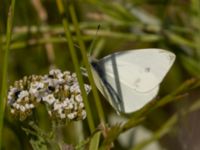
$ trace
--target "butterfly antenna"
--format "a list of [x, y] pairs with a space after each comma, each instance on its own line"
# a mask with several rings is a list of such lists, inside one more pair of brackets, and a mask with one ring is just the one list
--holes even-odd
[[97, 28], [97, 30], [93, 40], [92, 41], [92, 42], [89, 48], [89, 56], [93, 55], [92, 54], [92, 51], [94, 47], [95, 42], [97, 38], [97, 34], [100, 28], [100, 23]]

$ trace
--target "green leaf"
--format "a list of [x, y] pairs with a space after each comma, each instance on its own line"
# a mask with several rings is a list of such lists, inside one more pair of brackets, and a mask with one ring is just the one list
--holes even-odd
[[89, 146], [89, 150], [98, 150], [99, 144], [100, 139], [101, 131], [97, 131], [99, 132], [96, 132], [92, 138], [91, 138]]

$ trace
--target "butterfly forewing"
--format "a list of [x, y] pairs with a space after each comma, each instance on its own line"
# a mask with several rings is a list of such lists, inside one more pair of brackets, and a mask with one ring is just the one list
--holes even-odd
[[172, 53], [165, 50], [157, 49], [143, 49], [141, 50], [133, 50], [122, 52], [115, 53], [107, 56], [100, 60], [99, 62], [100, 66], [102, 66], [105, 72], [105, 74], [114, 78], [119, 78], [120, 82], [122, 82], [133, 89], [139, 92], [146, 92], [150, 91], [160, 84], [168, 71], [171, 67], [175, 59], [175, 55]]

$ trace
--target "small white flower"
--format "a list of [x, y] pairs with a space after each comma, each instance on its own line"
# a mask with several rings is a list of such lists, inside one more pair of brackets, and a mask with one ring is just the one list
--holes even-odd
[[82, 119], [85, 119], [86, 117], [86, 111], [84, 109], [81, 113], [82, 117]]
[[75, 118], [75, 114], [73, 113], [71, 113], [67, 115], [68, 118], [72, 120], [73, 119]]
[[60, 79], [62, 79], [63, 75], [64, 74], [60, 73], [58, 75], [57, 73], [57, 78]]
[[69, 103], [68, 107], [69, 109], [73, 109], [73, 103]]
[[77, 102], [82, 102], [82, 98], [81, 94], [78, 94], [75, 98]]
[[73, 93], [80, 93], [80, 91], [79, 87], [78, 82], [74, 83], [70, 88], [70, 92]]
[[67, 107], [68, 105], [67, 101], [65, 101], [67, 100], [63, 101], [62, 105], [64, 106], [62, 107]]
[[49, 74], [52, 75], [57, 74], [61, 74], [61, 71], [58, 69], [53, 69], [49, 71]]
[[29, 108], [31, 109], [35, 107], [33, 104], [29, 104]]
[[44, 83], [40, 82], [34, 82], [32, 83], [31, 83], [29, 91], [31, 94], [37, 94], [40, 89], [44, 88]]
[[82, 101], [80, 104], [79, 102], [79, 107], [82, 108], [84, 108], [84, 103]]
[[23, 99], [25, 97], [29, 95], [29, 92], [25, 90], [23, 91], [21, 91], [18, 96], [19, 99]]
[[32, 88], [29, 90], [30, 94], [34, 94], [33, 95], [38, 93], [38, 90], [36, 88]]
[[54, 103], [54, 110], [57, 110], [61, 108], [61, 105], [58, 103]]
[[48, 95], [44, 97], [43, 96], [43, 101], [49, 103], [47, 104], [52, 105], [56, 100], [53, 94], [50, 94]]
[[18, 109], [20, 108], [20, 105], [16, 103], [16, 104], [15, 108]]

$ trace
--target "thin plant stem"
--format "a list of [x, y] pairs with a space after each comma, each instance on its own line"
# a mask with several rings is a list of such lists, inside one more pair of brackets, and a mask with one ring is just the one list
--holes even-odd
[[1, 95], [0, 104], [0, 150], [2, 146], [2, 139], [3, 129], [4, 119], [4, 115], [6, 100], [7, 83], [7, 76], [8, 60], [9, 50], [10, 46], [11, 36], [13, 21], [14, 12], [15, 4], [15, 0], [12, 0], [9, 9], [7, 23], [6, 40], [6, 47], [4, 53], [3, 59], [2, 76]]
[[84, 45], [82, 37], [80, 31], [77, 19], [74, 8], [75, 7], [71, 4], [69, 7], [69, 10], [71, 15], [72, 21], [74, 25], [76, 33], [77, 33], [77, 37], [80, 48], [82, 55], [85, 66], [88, 73], [89, 82], [90, 82], [92, 89], [93, 95], [95, 100], [96, 106], [100, 120], [101, 120], [101, 122], [105, 123], [105, 118], [104, 113], [101, 102], [100, 101], [100, 97], [99, 97], [97, 89], [94, 82], [94, 77], [93, 79], [92, 73], [88, 59], [88, 57], [86, 51], [85, 45]]
[[[52, 43], [64, 43], [68, 42], [65, 38], [51, 37], [47, 38], [39, 38], [37, 39], [33, 38], [29, 40], [25, 41], [23, 41], [13, 42], [10, 46], [10, 50], [13, 50], [27, 48], [29, 46], [41, 45], [47, 43], [51, 42]], [[84, 36], [84, 40], [87, 41], [91, 41], [92, 39], [92, 37], [86, 36], [88, 37]], [[72, 38], [76, 41], [78, 39]], [[3, 49], [5, 49], [5, 46], [3, 46]]]
[[[77, 76], [78, 81], [80, 86], [81, 92], [85, 106], [85, 107], [87, 114], [87, 120], [89, 125], [90, 131], [91, 132], [93, 132], [95, 129], [95, 127], [93, 119], [92, 114], [87, 97], [86, 90], [85, 92], [84, 84], [80, 69], [77, 56], [75, 50], [73, 43], [72, 36], [70, 33], [69, 24], [66, 18], [64, 16], [62, 21], [66, 36], [67, 40], [68, 40], [69, 50], [71, 54], [72, 59], [75, 69]], [[62, 0], [56, 0], [57, 6], [59, 11], [61, 15], [61, 16], [65, 15], [65, 12]]]

